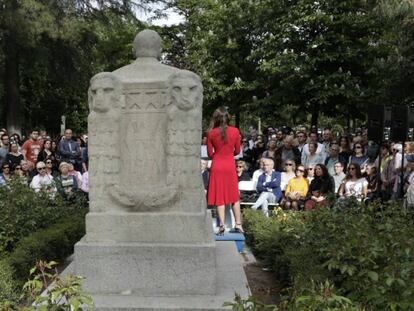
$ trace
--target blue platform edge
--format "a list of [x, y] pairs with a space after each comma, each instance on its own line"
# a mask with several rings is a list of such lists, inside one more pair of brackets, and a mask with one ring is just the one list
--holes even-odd
[[244, 244], [245, 238], [243, 234], [241, 233], [237, 233], [225, 232], [225, 234], [221, 236], [217, 235], [215, 235], [215, 240], [218, 241], [235, 241], [237, 249], [239, 253], [243, 252], [244, 248]]

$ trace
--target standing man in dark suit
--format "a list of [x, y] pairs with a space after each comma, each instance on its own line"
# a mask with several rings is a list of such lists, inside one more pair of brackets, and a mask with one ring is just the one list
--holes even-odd
[[72, 140], [72, 130], [70, 129], [66, 129], [64, 133], [64, 136], [59, 143], [58, 149], [58, 153], [60, 156], [61, 162], [65, 162], [72, 163], [74, 166], [75, 170], [82, 172], [81, 163], [81, 152], [80, 147], [76, 142]]

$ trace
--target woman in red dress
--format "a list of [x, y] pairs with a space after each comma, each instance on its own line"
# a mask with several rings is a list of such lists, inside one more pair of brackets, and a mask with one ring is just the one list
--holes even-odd
[[239, 196], [238, 181], [235, 163], [234, 156], [240, 153], [240, 135], [238, 129], [229, 125], [229, 115], [225, 107], [219, 107], [213, 114], [212, 125], [207, 137], [207, 149], [208, 155], [212, 160], [207, 197], [208, 205], [213, 205], [217, 206], [220, 223], [219, 235], [223, 235], [225, 231], [224, 223], [225, 217], [225, 205], [233, 204], [233, 211], [236, 223], [235, 232], [243, 232], [241, 220]]

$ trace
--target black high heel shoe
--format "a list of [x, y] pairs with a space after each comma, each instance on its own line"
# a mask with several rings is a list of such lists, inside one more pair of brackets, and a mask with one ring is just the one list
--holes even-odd
[[216, 235], [221, 236], [223, 236], [225, 232], [225, 226], [223, 225], [222, 224], [219, 228], [218, 233], [217, 231]]
[[244, 229], [243, 231], [242, 224], [240, 223], [236, 223], [234, 228], [234, 232], [244, 234]]

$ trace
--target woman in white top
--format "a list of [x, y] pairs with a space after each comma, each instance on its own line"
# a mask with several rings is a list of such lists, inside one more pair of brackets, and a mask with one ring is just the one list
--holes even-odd
[[282, 191], [285, 191], [286, 187], [291, 179], [295, 177], [295, 173], [296, 167], [295, 162], [292, 160], [287, 160], [285, 163], [285, 168], [283, 172], [281, 174], [281, 187]]
[[361, 170], [359, 164], [351, 163], [348, 168], [348, 173], [340, 187], [339, 192], [340, 196], [346, 198], [350, 197], [354, 197], [361, 201], [367, 196], [367, 189], [368, 183], [366, 179], [362, 175]]
[[44, 162], [40, 161], [41, 162], [37, 162], [36, 167], [38, 173], [37, 175], [33, 177], [31, 184], [30, 182], [30, 186], [35, 192], [39, 192], [40, 190], [44, 190], [47, 192], [55, 192], [56, 190], [53, 183], [53, 179], [52, 175], [48, 174], [46, 170], [46, 166]]

